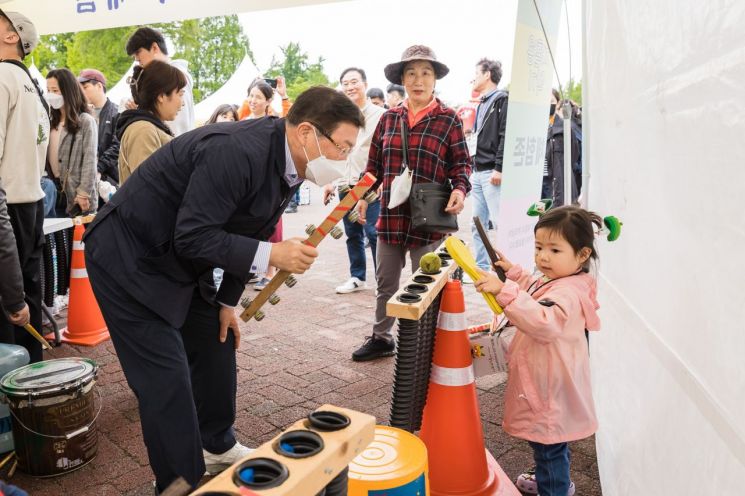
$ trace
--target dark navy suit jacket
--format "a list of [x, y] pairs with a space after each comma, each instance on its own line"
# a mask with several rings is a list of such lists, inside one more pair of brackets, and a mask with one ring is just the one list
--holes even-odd
[[285, 124], [283, 119], [264, 118], [233, 123], [208, 125], [178, 137], [157, 151], [137, 168], [123, 186], [100, 211], [87, 230], [84, 239], [87, 260], [106, 270], [128, 293], [174, 327], [180, 328], [184, 323], [194, 291], [204, 279], [211, 280], [212, 269], [218, 267], [226, 270], [216, 301], [235, 306], [251, 273], [251, 266], [260, 241], [268, 239], [297, 186], [290, 188], [285, 179]]

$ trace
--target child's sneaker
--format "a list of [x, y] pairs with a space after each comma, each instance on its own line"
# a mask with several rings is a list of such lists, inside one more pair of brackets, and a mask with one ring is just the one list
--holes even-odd
[[519, 475], [516, 480], [516, 487], [522, 492], [528, 494], [538, 494], [537, 483], [535, 477], [535, 467], [534, 467]]
[[[535, 477], [535, 466], [519, 476], [516, 481], [516, 487], [522, 492], [526, 494], [534, 494], [539, 496], [537, 484]], [[576, 490], [574, 482], [570, 480], [570, 485], [567, 496], [574, 496]]]

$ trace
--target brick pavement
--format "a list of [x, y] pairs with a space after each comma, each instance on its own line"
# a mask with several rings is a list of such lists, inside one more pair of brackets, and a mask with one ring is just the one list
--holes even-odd
[[[292, 289], [282, 287], [282, 301], [275, 307], [269, 307], [265, 320], [242, 325], [242, 345], [237, 353], [238, 387], [236, 428], [240, 441], [252, 447], [270, 439], [287, 426], [322, 404], [329, 403], [360, 410], [375, 415], [380, 423], [388, 423], [394, 360], [390, 359], [369, 363], [353, 363], [349, 356], [369, 333], [374, 311], [374, 293], [372, 289], [348, 295], [336, 295], [333, 288], [348, 278], [348, 265], [344, 241], [329, 238], [322, 243], [320, 257], [308, 273], [298, 277], [299, 283]], [[92, 348], [63, 345], [46, 354], [48, 358], [83, 356], [95, 359], [101, 367], [97, 386], [104, 400], [99, 422], [99, 455], [88, 465], [66, 476], [49, 479], [35, 479], [19, 472], [12, 480], [35, 496], [58, 496], [64, 494], [87, 496], [151, 496], [153, 478], [141, 436], [136, 400], [127, 385], [110, 341]], [[486, 445], [506, 472], [513, 478], [532, 463], [528, 443], [508, 437], [500, 427], [505, 376], [498, 375], [479, 379], [477, 383]], [[601, 494], [593, 439], [573, 443], [573, 475], [578, 495], [593, 496]], [[302, 236], [305, 223], [318, 223], [329, 209], [320, 205], [318, 190], [312, 190], [313, 205], [300, 207], [299, 213], [284, 216], [285, 236]], [[468, 319], [473, 325], [488, 320], [484, 301], [468, 284], [465, 288]], [[468, 204], [460, 220], [462, 239], [470, 239], [468, 224], [471, 209]], [[371, 263], [368, 269], [368, 280], [374, 280]]]

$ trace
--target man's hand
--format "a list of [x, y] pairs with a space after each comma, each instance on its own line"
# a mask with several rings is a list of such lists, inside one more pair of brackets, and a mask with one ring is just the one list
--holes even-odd
[[137, 109], [138, 107], [136, 103], [132, 100], [130, 99], [126, 101], [124, 105], [126, 109], [131, 110]]
[[295, 274], [303, 274], [312, 264], [318, 255], [316, 248], [303, 244], [304, 238], [293, 238], [281, 242], [272, 244], [270, 255], [269, 264], [270, 265]]
[[490, 182], [491, 184], [497, 186], [501, 184], [502, 178], [502, 173], [498, 171], [494, 170], [491, 175]]
[[451, 194], [447, 205], [445, 209], [446, 212], [457, 215], [460, 214], [464, 207], [464, 194], [460, 190], [454, 189]]
[[222, 344], [226, 341], [228, 329], [230, 329], [233, 333], [235, 340], [234, 346], [236, 350], [239, 348], [240, 342], [240, 331], [238, 322], [235, 313], [234, 308], [232, 307], [222, 306], [219, 312], [219, 318], [220, 326], [219, 339]]
[[335, 188], [333, 184], [328, 184], [323, 187], [323, 203], [324, 205], [328, 205], [328, 204], [335, 195], [334, 190], [335, 192]]
[[357, 204], [355, 209], [357, 212], [359, 217], [358, 218], [357, 223], [364, 225], [366, 224], [366, 213], [368, 206], [367, 201], [360, 199]]
[[14, 325], [22, 327], [30, 322], [30, 314], [28, 305], [24, 304], [23, 308], [17, 312], [9, 314], [9, 321]]

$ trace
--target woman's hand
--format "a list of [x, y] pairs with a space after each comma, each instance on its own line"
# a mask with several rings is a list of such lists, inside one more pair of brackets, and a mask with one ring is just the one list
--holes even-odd
[[457, 215], [460, 214], [464, 207], [464, 194], [460, 190], [454, 189], [451, 194], [447, 205], [445, 209], [446, 212]]
[[280, 95], [282, 99], [284, 99], [288, 98], [287, 95], [286, 83], [284, 77], [280, 76], [276, 77], [277, 83], [276, 90], [279, 95]]
[[496, 295], [500, 292], [504, 285], [495, 273], [489, 272], [479, 269], [480, 278], [474, 282], [475, 288], [478, 292], [487, 292]]
[[82, 214], [83, 213], [89, 212], [91, 207], [90, 203], [90, 199], [86, 197], [80, 196], [82, 195], [77, 195], [75, 198], [74, 203], [78, 204], [80, 206]]

